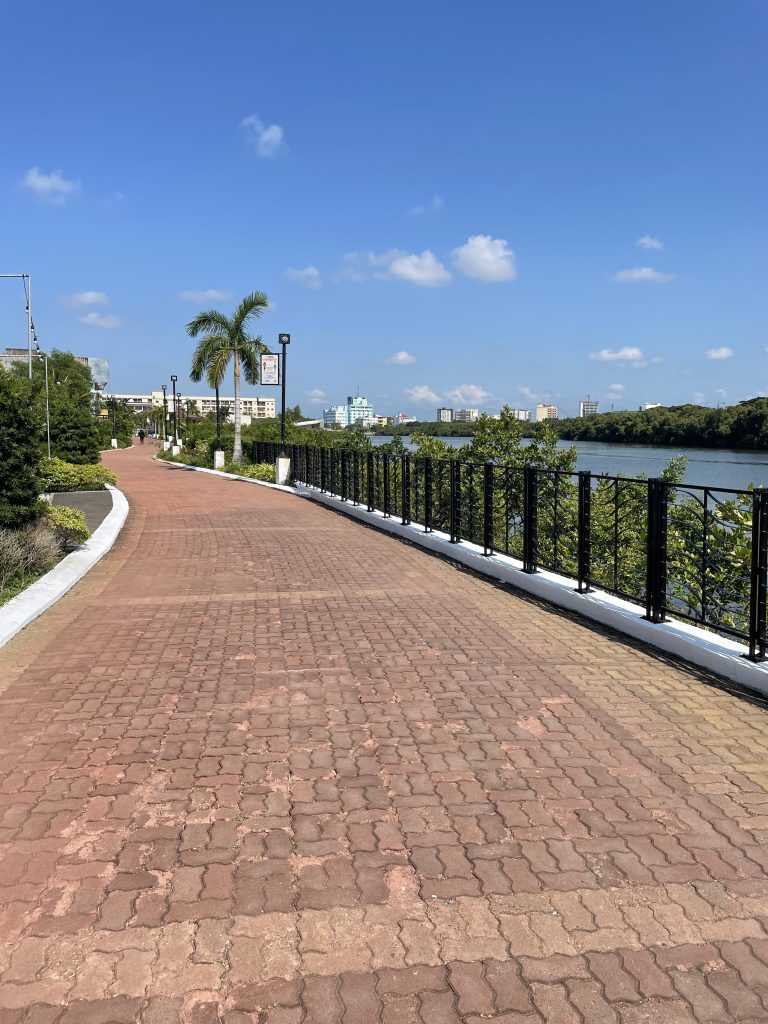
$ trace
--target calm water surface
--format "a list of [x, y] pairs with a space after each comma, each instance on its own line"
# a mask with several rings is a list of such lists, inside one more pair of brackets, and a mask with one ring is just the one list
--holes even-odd
[[[683, 454], [688, 459], [685, 476], [685, 482], [713, 487], [744, 488], [753, 483], [757, 486], [768, 486], [768, 451], [744, 451], [609, 444], [598, 442], [561, 442], [557, 446], [564, 448], [575, 446], [578, 453], [576, 468], [602, 474], [634, 476], [642, 475], [657, 476], [674, 456]], [[448, 437], [442, 439], [451, 446], [458, 447], [467, 442], [467, 438]], [[371, 441], [376, 446], [390, 441], [392, 437], [374, 436]]]

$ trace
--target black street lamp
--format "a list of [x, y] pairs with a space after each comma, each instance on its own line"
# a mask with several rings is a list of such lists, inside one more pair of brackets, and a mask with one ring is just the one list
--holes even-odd
[[166, 442], [167, 440], [167, 385], [163, 384], [162, 386], [163, 398], [163, 441]]
[[290, 342], [290, 334], [286, 333], [281, 333], [278, 337], [279, 342], [282, 346], [282, 367], [281, 380], [282, 388], [281, 429], [281, 457], [286, 457], [285, 444], [286, 422], [286, 358], [287, 346]]
[[176, 391], [176, 387], [177, 375], [171, 375], [172, 386], [173, 390], [173, 429], [174, 445], [178, 445], [177, 418]]

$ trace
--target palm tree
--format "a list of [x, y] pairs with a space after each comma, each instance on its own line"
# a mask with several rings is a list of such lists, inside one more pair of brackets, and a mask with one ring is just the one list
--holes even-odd
[[249, 319], [259, 317], [268, 306], [267, 296], [261, 292], [254, 292], [242, 300], [230, 318], [215, 309], [199, 313], [187, 326], [187, 333], [194, 338], [202, 334], [193, 355], [190, 376], [194, 382], [199, 382], [205, 374], [209, 387], [220, 388], [231, 358], [234, 363], [234, 440], [233, 463], [242, 462], [240, 390], [241, 369], [246, 381], [251, 384], [258, 383], [259, 365], [259, 353], [268, 351], [260, 336], [251, 338], [246, 329]]

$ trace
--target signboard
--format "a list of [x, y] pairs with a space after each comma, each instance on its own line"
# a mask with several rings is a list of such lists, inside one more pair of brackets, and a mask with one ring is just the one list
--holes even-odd
[[277, 385], [280, 383], [279, 376], [279, 354], [273, 353], [262, 353], [260, 356], [260, 383], [263, 385]]

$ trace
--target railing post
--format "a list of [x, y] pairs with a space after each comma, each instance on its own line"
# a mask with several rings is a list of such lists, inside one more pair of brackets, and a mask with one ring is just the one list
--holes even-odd
[[766, 654], [766, 578], [768, 574], [768, 489], [757, 488], [753, 492], [752, 517], [752, 538], [750, 586], [749, 655], [749, 659], [756, 662], [764, 662]]
[[668, 490], [666, 482], [659, 478], [650, 478], [648, 482], [648, 507], [647, 540], [646, 619], [657, 624], [665, 621], [664, 608], [666, 596], [667, 542], [667, 514]]
[[373, 511], [374, 505], [374, 452], [368, 451], [366, 456], [367, 494], [367, 508], [369, 512]]
[[536, 469], [530, 466], [525, 466], [523, 472], [524, 477], [523, 512], [523, 571], [530, 574], [537, 573], [538, 507], [538, 481]]
[[401, 455], [401, 499], [402, 525], [410, 525], [410, 460], [407, 454]]
[[328, 493], [328, 467], [330, 451], [329, 449], [323, 449], [321, 455], [321, 489], [324, 493]]
[[460, 539], [460, 527], [461, 465], [457, 458], [450, 461], [450, 469], [449, 484], [450, 492], [449, 526], [450, 540], [451, 543], [458, 543]]
[[389, 518], [390, 514], [390, 466], [391, 458], [387, 453], [383, 458], [383, 512], [384, 518]]
[[493, 472], [494, 466], [491, 461], [487, 461], [483, 468], [483, 535], [484, 555], [489, 556], [493, 554], [493, 528], [494, 524], [493, 513], [493, 489], [494, 481]]
[[360, 477], [359, 473], [360, 469], [359, 460], [359, 453], [356, 449], [353, 454], [353, 504], [357, 507], [360, 503]]
[[578, 474], [578, 574], [578, 592], [585, 593], [590, 592], [591, 564], [591, 472], [581, 470]]
[[426, 533], [431, 532], [432, 528], [432, 514], [433, 488], [433, 465], [431, 457], [424, 458], [424, 529]]

